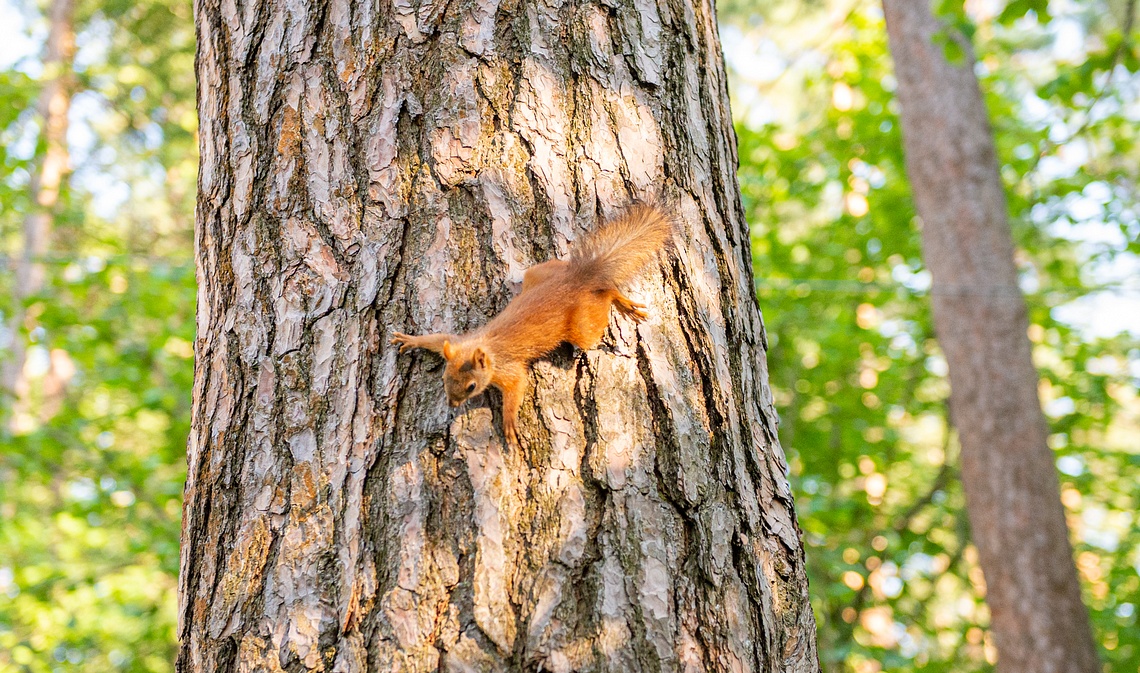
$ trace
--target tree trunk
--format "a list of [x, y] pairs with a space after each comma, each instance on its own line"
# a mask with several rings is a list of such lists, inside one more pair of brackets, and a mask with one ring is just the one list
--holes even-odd
[[963, 482], [973, 539], [978, 548], [1001, 670], [1005, 673], [1091, 673], [1100, 669], [1072, 557], [1052, 455], [1046, 443], [1046, 426], [1037, 394], [1038, 379], [1031, 355], [1025, 304], [1019, 288], [1007, 212], [990, 126], [974, 71], [969, 42], [955, 35], [965, 54], [964, 63], [950, 64], [934, 36], [945, 29], [930, 11], [929, 0], [884, 0], [885, 15], [897, 76], [908, 171], [922, 225], [924, 256], [931, 273], [935, 326], [949, 365], [952, 420], [959, 431]]
[[[180, 671], [730, 671], [813, 671], [818, 669], [802, 551], [767, 379], [764, 332], [754, 295], [749, 241], [735, 178], [737, 160], [712, 4], [469, 0], [451, 3], [272, 0], [240, 6], [218, 0], [197, 0], [201, 164], [198, 203], [199, 329], [180, 582]], [[521, 449], [503, 446], [498, 397], [448, 409], [434, 355], [397, 356], [391, 333], [459, 332], [483, 324], [506, 304], [528, 266], [567, 253], [568, 244], [628, 201], [663, 194], [678, 222], [675, 254], [631, 289], [653, 314], [641, 326], [615, 317], [602, 347], [585, 353], [566, 348], [536, 364], [520, 419]]]
[[74, 82], [73, 62], [75, 51], [74, 16], [74, 0], [52, 0], [49, 9], [49, 32], [43, 59], [43, 85], [37, 103], [37, 115], [42, 125], [40, 133], [44, 152], [30, 181], [31, 205], [24, 219], [23, 251], [16, 263], [12, 312], [7, 326], [12, 339], [9, 357], [4, 363], [0, 378], [4, 393], [13, 396], [13, 422], [15, 430], [22, 430], [23, 419], [29, 412], [29, 386], [24, 374], [27, 347], [25, 334], [32, 329], [24, 304], [43, 290], [45, 279], [43, 259], [49, 251], [52, 226], [64, 177], [69, 169], [69, 153], [67, 143], [68, 117]]

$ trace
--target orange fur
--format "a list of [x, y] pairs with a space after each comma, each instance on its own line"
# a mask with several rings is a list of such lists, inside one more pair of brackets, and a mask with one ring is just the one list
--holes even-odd
[[619, 289], [654, 260], [658, 252], [668, 247], [673, 232], [669, 219], [656, 207], [636, 204], [574, 245], [567, 260], [550, 260], [529, 268], [524, 275], [521, 292], [489, 323], [464, 335], [435, 335], [413, 336], [396, 333], [391, 343], [400, 344], [400, 352], [415, 348], [428, 349], [445, 356], [444, 386], [452, 407], [494, 385], [503, 393], [504, 433], [509, 443], [518, 445], [516, 423], [530, 364], [567, 341], [584, 350], [595, 347], [601, 340], [608, 325], [611, 305], [638, 322], [646, 317], [645, 307], [626, 298]]

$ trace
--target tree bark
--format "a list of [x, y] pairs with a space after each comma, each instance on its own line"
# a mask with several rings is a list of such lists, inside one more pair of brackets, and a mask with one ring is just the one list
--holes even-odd
[[[180, 581], [180, 671], [816, 671], [818, 667], [802, 550], [767, 378], [764, 331], [753, 291], [749, 230], [739, 201], [736, 153], [713, 7], [684, 0], [563, 3], [558, 0], [411, 2], [269, 0], [238, 6], [224, 0], [197, 0], [201, 150], [198, 206], [199, 328]], [[448, 410], [434, 355], [398, 356], [391, 333], [461, 332], [484, 323], [507, 303], [526, 267], [566, 253], [570, 243], [631, 199], [663, 195], [678, 220], [675, 253], [631, 289], [653, 314], [641, 325], [615, 317], [602, 347], [585, 353], [566, 348], [536, 364], [520, 419], [521, 449], [503, 446], [498, 398]]]
[[[1038, 376], [1032, 360], [1025, 304], [1020, 289], [991, 127], [973, 68], [973, 57], [968, 41], [947, 28], [932, 14], [928, 0], [884, 0], [885, 16], [896, 69], [908, 171], [922, 225], [923, 255], [933, 278], [932, 292], [935, 327], [950, 370], [952, 420], [959, 431], [963, 484], [973, 539], [978, 549], [999, 658], [998, 667], [1004, 673], [1091, 673], [1100, 669], [1074, 565], [1051, 452], [1046, 443], [1046, 425], [1037, 394]], [[951, 64], [934, 38], [941, 31], [957, 40], [965, 54], [964, 63]]]
[[15, 430], [22, 430], [22, 420], [29, 412], [29, 386], [24, 374], [27, 347], [25, 334], [32, 329], [24, 304], [43, 289], [46, 275], [43, 259], [49, 250], [53, 222], [64, 178], [69, 169], [69, 152], [67, 144], [68, 117], [74, 82], [73, 62], [75, 53], [74, 0], [52, 0], [49, 9], [49, 31], [43, 58], [43, 85], [37, 101], [37, 115], [42, 125], [41, 138], [43, 153], [30, 179], [31, 206], [24, 219], [22, 253], [15, 265], [12, 312], [7, 326], [12, 340], [9, 357], [4, 363], [0, 378], [4, 393], [13, 396], [13, 422]]

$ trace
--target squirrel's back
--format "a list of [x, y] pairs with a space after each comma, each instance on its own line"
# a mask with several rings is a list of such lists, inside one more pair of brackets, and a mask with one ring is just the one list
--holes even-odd
[[671, 244], [673, 227], [670, 218], [658, 207], [646, 204], [635, 204], [574, 244], [569, 255], [570, 273], [586, 282], [597, 282], [603, 285], [618, 287], [633, 279], [640, 271], [654, 260], [658, 252], [665, 249]]

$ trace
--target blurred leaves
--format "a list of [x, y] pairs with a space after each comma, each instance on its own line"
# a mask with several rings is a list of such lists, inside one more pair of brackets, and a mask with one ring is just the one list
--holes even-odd
[[[985, 585], [971, 544], [956, 466], [957, 441], [946, 411], [949, 387], [929, 312], [929, 277], [918, 250], [920, 227], [910, 200], [884, 25], [877, 3], [836, 4], [813, 11], [779, 2], [758, 13], [722, 11], [736, 106], [741, 185], [753, 232], [755, 274], [771, 346], [769, 365], [805, 541], [825, 671], [974, 671], [991, 669], [996, 657], [984, 602]], [[981, 83], [990, 108], [1029, 309], [1034, 353], [1084, 590], [1108, 671], [1140, 669], [1140, 634], [1135, 617], [1140, 600], [1140, 490], [1140, 329], [1112, 335], [1088, 329], [1103, 308], [1074, 321], [1082, 302], [1123, 311], [1139, 304], [1138, 268], [1140, 148], [1137, 144], [1140, 79], [1126, 58], [1114, 63], [1119, 24], [1104, 20], [1106, 6], [1085, 0], [1060, 11], [1036, 0], [1019, 4], [939, 4], [951, 28], [973, 37]], [[844, 15], [833, 34], [812, 38], [818, 26]], [[778, 61], [773, 78], [755, 77], [766, 69], [758, 53]]]
[[[26, 405], [16, 408], [5, 398], [0, 431], [0, 671], [173, 671], [181, 501], [192, 388], [195, 292], [192, 253], [192, 217], [196, 163], [192, 14], [190, 2], [163, 0], [111, 4], [79, 1], [77, 16], [77, 91], [73, 97], [69, 142], [73, 169], [54, 222], [50, 254], [43, 260], [48, 280], [45, 290], [25, 303], [35, 327], [3, 339], [23, 338], [29, 344], [26, 367], [31, 384]], [[28, 207], [27, 181], [36, 160], [40, 122], [32, 105], [40, 85], [34, 54], [0, 72], [0, 245], [0, 263], [6, 270], [21, 249], [21, 224]], [[0, 273], [0, 311], [9, 316], [12, 274]], [[41, 35], [39, 10], [27, 5], [32, 35]]]

